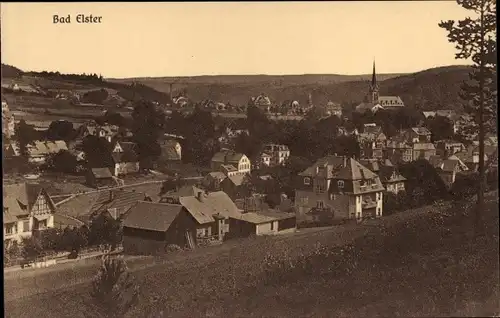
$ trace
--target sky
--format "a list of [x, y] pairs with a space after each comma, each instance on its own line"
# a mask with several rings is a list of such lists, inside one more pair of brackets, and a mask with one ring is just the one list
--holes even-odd
[[[337, 74], [354, 75], [371, 73], [372, 63], [375, 58], [378, 73], [409, 73], [440, 66], [470, 64], [466, 61], [455, 59], [455, 46], [447, 41], [446, 31], [436, 25], [442, 20], [461, 19], [470, 14], [454, 1], [348, 1], [342, 2], [300, 2], [168, 3], [1, 3], [1, 58], [3, 63], [15, 66], [25, 71], [58, 71], [62, 73], [97, 73], [109, 78], [214, 75], [273, 74]], [[101, 24], [80, 24], [75, 21], [78, 14], [101, 16]], [[53, 15], [65, 16], [70, 14], [71, 24], [53, 24]]]

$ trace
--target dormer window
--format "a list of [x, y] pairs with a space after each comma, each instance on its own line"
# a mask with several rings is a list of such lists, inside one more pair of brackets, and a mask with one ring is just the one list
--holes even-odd
[[344, 181], [342, 180], [338, 180], [337, 182], [338, 188], [342, 188], [340, 189], [344, 188]]
[[311, 179], [309, 177], [305, 177], [304, 180], [304, 185], [310, 185], [311, 183]]

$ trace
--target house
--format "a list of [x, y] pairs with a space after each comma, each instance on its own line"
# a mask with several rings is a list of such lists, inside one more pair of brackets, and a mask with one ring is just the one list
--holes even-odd
[[160, 158], [163, 160], [170, 162], [177, 162], [181, 161], [182, 157], [182, 149], [181, 145], [177, 140], [173, 139], [166, 139], [161, 141], [160, 142], [161, 153]]
[[239, 174], [238, 175], [234, 175], [226, 177], [221, 183], [221, 190], [225, 192], [233, 201], [239, 199], [247, 197], [252, 194], [252, 188], [253, 188], [251, 179], [248, 174], [243, 175]]
[[85, 222], [73, 217], [58, 213], [54, 214], [54, 228], [60, 229], [63, 230], [67, 228], [73, 229], [74, 228], [79, 228], [86, 224], [85, 223]]
[[358, 161], [370, 170], [378, 175], [383, 185], [387, 192], [391, 192], [395, 194], [401, 191], [405, 191], [405, 187], [406, 179], [392, 163], [389, 159], [381, 161], [373, 159], [363, 159]]
[[211, 191], [220, 191], [221, 189], [221, 182], [227, 177], [224, 173], [220, 171], [215, 171], [217, 172], [211, 172], [207, 174], [202, 182], [203, 186], [207, 189]]
[[329, 101], [326, 106], [325, 109], [327, 115], [331, 115], [336, 116], [340, 118], [342, 117], [342, 106], [338, 103], [334, 103], [330, 101]]
[[366, 126], [365, 124], [364, 132], [357, 135], [357, 139], [360, 146], [360, 154], [361, 158], [371, 159], [370, 158], [379, 160], [383, 159], [386, 146], [387, 139], [386, 135], [382, 132], [380, 127], [376, 126]]
[[295, 232], [297, 227], [296, 216], [294, 213], [288, 213], [269, 210], [267, 211], [261, 211], [257, 213], [251, 212], [243, 213], [237, 217], [229, 217], [230, 230], [230, 238], [239, 237], [247, 237], [255, 235], [258, 236], [291, 233]]
[[424, 159], [428, 160], [430, 157], [436, 155], [436, 150], [434, 144], [429, 142], [421, 142], [417, 143], [414, 143], [412, 147], [412, 158], [413, 160]]
[[260, 167], [269, 167], [271, 165], [271, 161], [272, 157], [270, 154], [263, 152], [262, 152], [260, 156]]
[[407, 142], [395, 140], [390, 140], [386, 142], [386, 147], [384, 153], [384, 158], [387, 159], [396, 164], [406, 163], [412, 161], [413, 155], [412, 146], [407, 143]]
[[259, 96], [251, 98], [251, 102], [257, 107], [266, 111], [269, 111], [272, 105], [271, 101], [270, 101], [269, 97], [264, 94], [260, 94]]
[[339, 127], [338, 128], [338, 135], [349, 136], [357, 136], [359, 133], [357, 128], [354, 128], [350, 129], [346, 127], [341, 126]]
[[454, 141], [452, 140], [441, 140], [436, 142], [435, 141], [436, 154], [442, 158], [447, 158], [456, 153], [465, 150], [465, 147], [463, 143]]
[[111, 126], [107, 125], [100, 126], [94, 121], [89, 121], [81, 125], [77, 130], [77, 139], [83, 139], [90, 135], [95, 136], [101, 138], [105, 138], [108, 142], [112, 142], [113, 137], [117, 134], [117, 131], [114, 131]]
[[265, 144], [263, 150], [264, 148], [263, 152], [270, 155], [271, 156], [270, 165], [272, 166], [283, 165], [290, 155], [290, 151], [289, 147], [285, 145], [275, 144]]
[[438, 173], [440, 177], [448, 188], [451, 188], [456, 179], [456, 174], [461, 173], [468, 171], [467, 165], [462, 164], [460, 160], [448, 159], [443, 159], [438, 156], [432, 156], [428, 161], [436, 168]]
[[298, 175], [295, 193], [295, 205], [298, 222], [306, 221], [329, 222], [336, 220], [357, 219], [368, 217], [381, 217], [383, 212], [382, 199], [384, 188], [379, 177], [374, 173], [354, 159], [336, 156], [328, 156], [320, 159], [310, 167]]
[[2, 99], [2, 132], [7, 138], [11, 138], [15, 133], [15, 119], [13, 115], [10, 111], [7, 101], [4, 99]]
[[[457, 158], [461, 161], [467, 166], [470, 171], [474, 171], [474, 172], [478, 170], [479, 162], [479, 151], [477, 146], [471, 145], [466, 149], [460, 152], [454, 154], [453, 156]], [[488, 156], [486, 152], [486, 146], [485, 148], [484, 161], [487, 162], [488, 160]]]
[[405, 140], [406, 141], [410, 143], [430, 143], [431, 141], [431, 133], [427, 128], [423, 127], [413, 127], [402, 132], [402, 136]]
[[163, 252], [168, 245], [173, 244], [183, 247], [187, 246], [191, 248], [202, 245], [221, 243], [230, 230], [229, 217], [238, 217], [241, 213], [234, 203], [225, 193], [220, 191], [207, 194], [202, 190], [195, 196], [179, 197], [179, 204], [144, 202], [139, 202], [128, 210], [123, 220], [123, 242], [124, 252], [130, 254], [158, 254]]
[[56, 211], [56, 206], [44, 188], [38, 184], [22, 183], [8, 185], [4, 184], [3, 191], [3, 215], [4, 237], [4, 242], [7, 247], [13, 241], [21, 242], [23, 238], [30, 237], [35, 231], [39, 231], [54, 227], [54, 215]]
[[381, 109], [386, 110], [397, 110], [402, 108], [405, 106], [403, 100], [398, 96], [379, 96], [379, 86], [377, 82], [375, 67], [375, 61], [373, 67], [372, 79], [370, 85], [369, 92], [365, 99], [365, 101], [357, 106], [355, 110], [361, 113], [368, 111], [376, 112]]
[[133, 173], [137, 173], [139, 170], [139, 160], [137, 154], [137, 145], [132, 142], [117, 142], [114, 147], [112, 153], [112, 157], [114, 165], [113, 170], [113, 175], [116, 176], [125, 175]]
[[86, 177], [86, 184], [92, 187], [97, 189], [111, 187], [115, 186], [116, 182], [114, 178], [110, 169], [108, 168], [92, 168], [87, 170]]
[[219, 171], [223, 165], [231, 165], [236, 169], [238, 174], [242, 174], [251, 173], [251, 163], [247, 156], [241, 153], [237, 153], [231, 150], [223, 150], [218, 152], [212, 157], [211, 162], [211, 168], [215, 171]]
[[[32, 143], [27, 145], [26, 149], [28, 157], [28, 162], [35, 164], [44, 164], [49, 155], [58, 153], [60, 151], [64, 150], [68, 150], [66, 142], [61, 140], [54, 141], [35, 141]], [[4, 154], [5, 158], [14, 158], [20, 156], [21, 152], [19, 146], [16, 142], [11, 142], [6, 146]]]

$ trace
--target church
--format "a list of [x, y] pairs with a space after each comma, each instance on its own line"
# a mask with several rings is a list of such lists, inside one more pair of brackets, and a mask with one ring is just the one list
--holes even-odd
[[365, 111], [370, 110], [373, 112], [375, 112], [381, 109], [390, 110], [396, 110], [405, 106], [402, 100], [399, 96], [379, 96], [379, 87], [376, 76], [375, 61], [373, 67], [372, 79], [370, 85], [369, 92], [365, 99], [365, 101], [357, 106], [356, 107], [356, 112], [364, 113]]

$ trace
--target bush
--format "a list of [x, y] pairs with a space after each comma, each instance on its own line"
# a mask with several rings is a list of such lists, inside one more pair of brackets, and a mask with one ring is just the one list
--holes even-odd
[[127, 312], [139, 302], [139, 287], [133, 278], [129, 273], [126, 264], [122, 258], [112, 258], [105, 256], [102, 260], [102, 264], [98, 273], [92, 283], [92, 287], [91, 296], [93, 300], [93, 305], [85, 315], [89, 317], [124, 317]]

